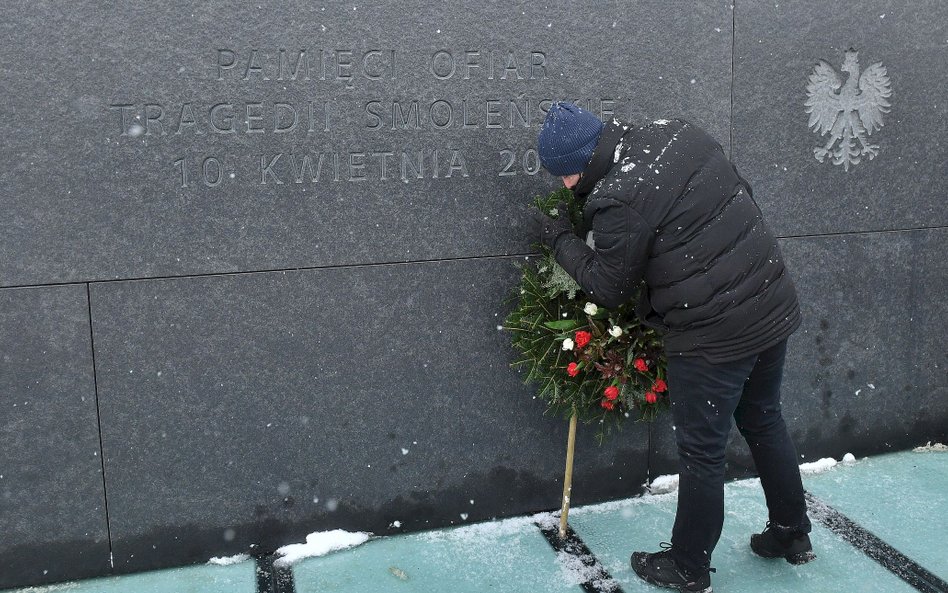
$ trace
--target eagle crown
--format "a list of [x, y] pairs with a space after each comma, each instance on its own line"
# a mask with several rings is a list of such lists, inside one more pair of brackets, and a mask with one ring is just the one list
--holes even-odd
[[845, 51], [845, 56], [844, 61], [841, 67], [841, 70], [848, 73], [853, 76], [858, 76], [859, 72], [858, 53], [855, 49], [851, 48]]

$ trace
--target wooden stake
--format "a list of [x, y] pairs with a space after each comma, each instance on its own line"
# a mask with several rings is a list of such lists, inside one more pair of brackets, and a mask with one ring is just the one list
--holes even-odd
[[569, 509], [573, 468], [575, 440], [578, 416], [575, 409], [570, 420], [568, 442], [566, 465], [560, 524], [559, 535], [562, 540], [566, 537], [567, 523]]

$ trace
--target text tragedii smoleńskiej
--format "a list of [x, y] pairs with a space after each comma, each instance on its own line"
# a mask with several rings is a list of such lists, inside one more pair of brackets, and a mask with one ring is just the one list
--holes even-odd
[[[217, 48], [202, 63], [203, 78], [213, 83], [199, 88], [219, 88], [227, 93], [246, 92], [249, 98], [240, 100], [219, 97], [170, 100], [135, 97], [109, 104], [112, 131], [119, 143], [135, 141], [150, 146], [166, 144], [185, 153], [169, 160], [178, 187], [224, 187], [236, 181], [273, 185], [396, 180], [406, 182], [423, 179], [465, 179], [479, 171], [501, 176], [534, 175], [541, 169], [538, 157], [531, 145], [553, 99], [537, 92], [550, 77], [551, 63], [549, 52], [470, 49], [440, 49], [428, 55], [406, 54], [396, 49], [245, 49]], [[505, 141], [491, 142], [490, 159], [480, 152], [471, 155], [466, 133], [489, 130], [506, 130]], [[604, 119], [613, 117], [626, 106], [624, 101], [603, 97], [573, 100]], [[236, 143], [249, 155], [226, 149], [209, 154], [192, 149], [200, 137], [244, 138]], [[405, 97], [406, 89], [418, 88], [418, 81], [427, 82], [426, 98]], [[247, 141], [260, 135], [272, 137], [266, 142]]]

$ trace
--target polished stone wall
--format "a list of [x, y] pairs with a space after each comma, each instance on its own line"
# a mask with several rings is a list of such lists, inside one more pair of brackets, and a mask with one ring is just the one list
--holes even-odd
[[3, 536], [0, 540], [0, 586], [92, 576], [109, 571], [109, 544], [90, 332], [87, 287], [85, 283], [0, 290], [0, 343], [3, 349], [0, 364], [0, 518]]
[[[822, 235], [938, 227], [948, 225], [948, 209], [944, 208], [948, 122], [942, 90], [948, 86], [948, 69], [945, 65], [945, 4], [937, 0], [898, 2], [871, 0], [852, 5], [841, 2], [738, 2], [735, 14], [732, 140], [734, 160], [742, 172], [761, 189], [755, 197], [768, 216], [772, 227], [780, 236]], [[849, 75], [842, 71], [847, 49], [855, 49], [860, 74], [856, 88], [874, 87], [878, 78], [869, 69], [879, 63], [890, 88], [880, 126], [856, 125], [867, 146], [876, 146], [877, 157], [861, 153], [858, 165], [819, 163], [812, 149], [824, 148], [830, 138], [810, 131], [807, 109], [809, 80], [819, 60], [831, 66], [843, 87], [836, 92], [856, 105], [870, 94], [845, 91]], [[862, 140], [852, 142], [861, 149]]]
[[[174, 562], [198, 561], [211, 549], [243, 550], [253, 542], [269, 548], [301, 539], [310, 531], [335, 527], [391, 533], [527, 512], [557, 506], [566, 426], [559, 419], [546, 417], [517, 372], [507, 369], [513, 355], [507, 335], [496, 328], [504, 309], [499, 299], [520, 277], [509, 258], [482, 258], [397, 265], [349, 267], [93, 284], [92, 294], [103, 442], [108, 471], [113, 551], [120, 570], [152, 567], [156, 555]], [[591, 430], [582, 431], [579, 501], [630, 495], [646, 479], [647, 426], [628, 429], [608, 447], [597, 447]]]
[[[783, 405], [803, 457], [874, 453], [946, 437], [945, 133], [948, 110], [937, 94], [946, 85], [944, 7], [932, 1], [862, 3], [859, 8], [811, 0], [797, 3], [563, 2], [555, 10], [534, 5], [405, 2], [387, 5], [212, 2], [186, 9], [136, 2], [105, 8], [98, 3], [9, 2], [0, 7], [0, 26], [5, 38], [0, 133], [3, 221], [0, 225], [0, 436], [0, 588], [180, 564], [294, 541], [320, 529], [417, 530], [557, 507], [561, 488], [565, 422], [547, 415], [509, 364], [515, 355], [499, 326], [529, 246], [521, 230], [530, 198], [556, 184], [539, 166], [532, 145], [550, 99], [573, 98], [599, 115], [637, 122], [680, 115], [708, 129], [729, 150], [777, 235], [803, 302], [804, 326], [791, 338]], [[590, 427], [581, 427], [573, 503], [579, 504], [636, 494], [648, 476], [674, 471], [673, 435], [667, 419], [651, 427], [634, 423], [600, 448]], [[837, 166], [813, 153], [830, 139], [808, 130], [808, 99], [836, 118], [825, 87], [806, 87], [818, 59], [840, 72], [849, 47], [856, 48], [864, 84], [889, 93], [870, 136], [853, 120], [842, 136], [861, 155]], [[750, 471], [750, 459], [737, 437], [728, 458], [734, 473]]]

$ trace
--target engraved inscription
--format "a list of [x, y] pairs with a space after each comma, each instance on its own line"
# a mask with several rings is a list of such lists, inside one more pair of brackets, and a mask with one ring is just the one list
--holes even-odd
[[[256, 165], [256, 183], [260, 185], [313, 184], [340, 182], [359, 182], [368, 180], [408, 182], [425, 179], [463, 179], [471, 176], [469, 161], [460, 149], [384, 150], [362, 151], [314, 151], [296, 147], [292, 151], [253, 155]], [[211, 188], [239, 181], [238, 171], [248, 169], [249, 162], [240, 162], [241, 158], [228, 155], [225, 159], [214, 155], [201, 158], [178, 158], [172, 162], [181, 188], [189, 188], [196, 184]]]
[[250, 48], [241, 50], [229, 48], [220, 48], [216, 50], [215, 72], [217, 81], [238, 80], [243, 82], [252, 80], [269, 81], [290, 81], [333, 80], [351, 84], [353, 79], [377, 80], [388, 77], [395, 80], [398, 74], [398, 55], [395, 49], [380, 49], [359, 50], [352, 48], [306, 48], [290, 49], [281, 47], [273, 49]]
[[[212, 188], [221, 185], [225, 178], [225, 174], [228, 167], [222, 159], [215, 156], [209, 156], [200, 160], [199, 158], [195, 164], [199, 167], [197, 173], [200, 179], [198, 183], [203, 183], [204, 186]], [[194, 174], [191, 164], [184, 158], [179, 158], [172, 163], [177, 170], [179, 177], [179, 186], [182, 188], [189, 188], [193, 182]], [[232, 170], [228, 176], [233, 179], [237, 176]], [[232, 155], [227, 160], [233, 160]]]
[[524, 52], [509, 51], [505, 52], [470, 50], [455, 52], [445, 49], [441, 49], [433, 53], [429, 61], [429, 70], [438, 80], [447, 80], [457, 76], [467, 81], [479, 74], [488, 80], [527, 80], [543, 79], [546, 75], [546, 54], [540, 51]]
[[126, 104], [113, 104], [108, 107], [119, 116], [115, 119], [123, 136], [129, 135], [133, 127], [142, 125], [144, 136], [180, 135], [187, 133], [198, 135], [207, 133], [222, 134], [288, 133], [303, 128], [309, 133], [320, 131], [327, 132], [330, 128], [330, 107], [328, 103], [312, 101], [302, 104], [275, 101], [251, 102], [224, 102], [208, 105], [188, 102], [177, 105], [165, 105], [158, 103]]
[[[536, 83], [550, 79], [551, 57], [545, 50], [471, 47], [443, 47], [424, 54], [406, 55], [394, 48], [350, 45], [331, 47], [217, 47], [208, 52], [205, 75], [226, 91], [211, 98], [189, 97], [123, 97], [108, 106], [109, 118], [121, 138], [151, 146], [176, 145], [195, 137], [218, 144], [243, 136], [272, 136], [265, 151], [248, 154], [182, 154], [169, 160], [180, 188], [225, 188], [237, 183], [284, 187], [311, 184], [386, 182], [411, 183], [419, 180], [466, 179], [479, 173], [500, 176], [535, 175], [542, 169], [535, 148], [504, 148], [492, 166], [488, 155], [468, 155], [451, 140], [440, 144], [426, 140], [423, 149], [400, 146], [385, 138], [404, 139], [404, 132], [418, 132], [419, 138], [448, 131], [447, 139], [469, 130], [500, 130], [528, 134], [542, 123], [554, 99], [537, 91]], [[602, 97], [568, 99], [606, 120], [632, 109], [631, 101]], [[384, 82], [406, 77], [428, 78], [439, 91], [423, 97], [400, 94], [385, 95]], [[371, 137], [379, 139], [374, 150], [345, 146], [336, 132], [346, 128], [373, 132]], [[464, 92], [465, 81], [492, 81], [490, 94], [478, 96]], [[367, 96], [350, 98], [350, 91], [361, 81]], [[462, 89], [455, 95], [448, 95], [442, 80]], [[345, 92], [332, 91], [334, 84], [345, 85]], [[238, 96], [245, 87], [249, 96]]]
[[536, 150], [531, 148], [523, 151], [518, 163], [518, 157], [519, 151], [508, 149], [499, 152], [505, 163], [498, 176], [511, 176], [518, 175], [521, 171], [518, 166], [522, 168], [522, 172], [530, 176], [536, 175], [540, 170], [541, 166], [538, 154]]
[[465, 178], [470, 176], [468, 161], [459, 149], [435, 149], [412, 151], [378, 150], [373, 151], [280, 153], [259, 155], [259, 184], [264, 185], [283, 185], [286, 181], [296, 184], [345, 181], [358, 182], [370, 179], [383, 181], [398, 180], [405, 182], [421, 179], [438, 179]]
[[[415, 99], [384, 101], [380, 99], [369, 100], [364, 105], [364, 127], [368, 129], [409, 129], [413, 130], [458, 128], [463, 129], [485, 128], [490, 129], [524, 129], [541, 125], [552, 102], [550, 98], [539, 99], [515, 98], [472, 100], [465, 98], [453, 100], [439, 98], [424, 102]], [[611, 99], [577, 100], [577, 103], [604, 119], [615, 117], [616, 101]]]

